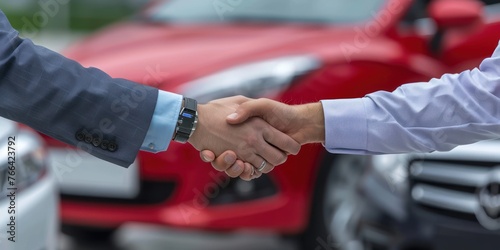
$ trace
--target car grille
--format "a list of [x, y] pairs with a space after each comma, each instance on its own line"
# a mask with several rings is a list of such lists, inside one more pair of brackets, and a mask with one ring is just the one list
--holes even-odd
[[[500, 141], [490, 141], [488, 142], [461, 147], [451, 152], [445, 153], [428, 154], [421, 158], [411, 161], [409, 167], [410, 187], [411, 197], [416, 205], [434, 213], [463, 220], [478, 222], [476, 213], [482, 208], [478, 193], [486, 187], [491, 181], [493, 174], [499, 172], [500, 160], [500, 154], [497, 153], [500, 148]], [[493, 197], [498, 197], [498, 194], [493, 194]]]

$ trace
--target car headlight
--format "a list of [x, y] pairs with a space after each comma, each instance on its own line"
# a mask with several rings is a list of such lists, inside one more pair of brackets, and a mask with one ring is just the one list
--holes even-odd
[[196, 99], [201, 103], [205, 103], [212, 100], [225, 97], [237, 95], [243, 95], [252, 98], [267, 96], [271, 96], [289, 87], [297, 77], [304, 75], [314, 70], [319, 68], [321, 64], [319, 60], [312, 56], [304, 55], [298, 56], [288, 56], [236, 66], [225, 70], [196, 80], [186, 84], [179, 91], [185, 95]]
[[[37, 135], [32, 132], [22, 130], [14, 137], [16, 138], [15, 151], [15, 171], [9, 170], [10, 165], [7, 161], [7, 157], [0, 157], [0, 197], [6, 197], [7, 188], [12, 187], [8, 177], [13, 177], [15, 180], [15, 186], [18, 192], [28, 187], [37, 181], [46, 171], [45, 152], [42, 141]], [[0, 152], [7, 152], [7, 144], [6, 147], [1, 147]]]
[[391, 191], [402, 194], [408, 189], [408, 172], [409, 156], [404, 154], [390, 154], [388, 155], [375, 155], [371, 157], [371, 161], [372, 169], [380, 176], [384, 179]]

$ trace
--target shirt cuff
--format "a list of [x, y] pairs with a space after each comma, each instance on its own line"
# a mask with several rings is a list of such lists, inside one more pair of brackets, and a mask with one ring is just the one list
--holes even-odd
[[353, 99], [321, 100], [325, 117], [325, 147], [330, 153], [355, 154], [363, 154], [367, 152], [367, 126], [368, 126], [366, 113], [363, 101], [363, 98], [357, 98]]
[[175, 129], [182, 103], [182, 95], [172, 93], [159, 90], [158, 97], [154, 113], [151, 121], [150, 126], [143, 143], [140, 150], [142, 150], [155, 153], [167, 150]]

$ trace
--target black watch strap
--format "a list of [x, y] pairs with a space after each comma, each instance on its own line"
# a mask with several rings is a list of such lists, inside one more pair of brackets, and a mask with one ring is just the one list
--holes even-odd
[[174, 135], [173, 140], [182, 143], [186, 143], [195, 130], [198, 119], [197, 108], [197, 101], [193, 99], [184, 97], [183, 100], [183, 105], [179, 114], [178, 120]]

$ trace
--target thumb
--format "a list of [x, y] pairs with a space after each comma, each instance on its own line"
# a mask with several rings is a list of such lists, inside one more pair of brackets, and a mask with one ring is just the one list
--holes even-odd
[[239, 124], [244, 122], [248, 119], [252, 117], [262, 117], [266, 114], [268, 107], [266, 99], [256, 99], [258, 100], [253, 100], [242, 103], [236, 110], [235, 112], [227, 116], [226, 121], [230, 124]]

